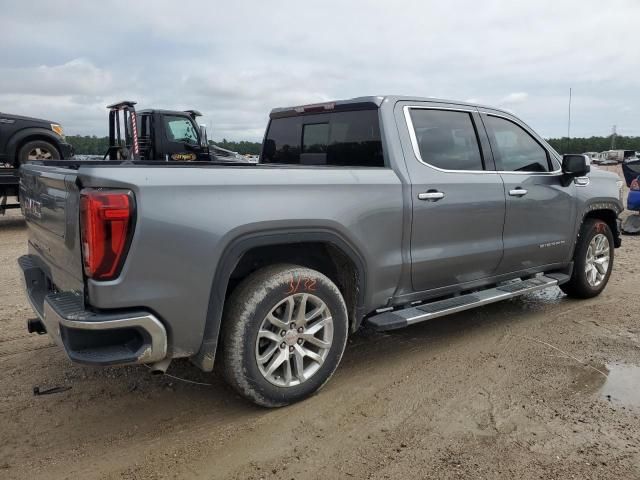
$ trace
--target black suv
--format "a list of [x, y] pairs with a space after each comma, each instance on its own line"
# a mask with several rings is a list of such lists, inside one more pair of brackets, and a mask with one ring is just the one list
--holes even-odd
[[0, 113], [0, 209], [6, 204], [6, 196], [18, 195], [18, 168], [25, 162], [36, 160], [46, 160], [69, 159], [74, 155], [73, 147], [65, 141], [63, 129], [60, 124], [46, 120], [15, 115]]

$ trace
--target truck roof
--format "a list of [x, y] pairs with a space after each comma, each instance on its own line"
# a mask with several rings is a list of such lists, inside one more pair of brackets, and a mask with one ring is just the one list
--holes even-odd
[[490, 106], [463, 101], [437, 98], [433, 97], [405, 96], [401, 95], [380, 95], [376, 96], [368, 96], [356, 97], [349, 99], [336, 100], [304, 105], [275, 108], [271, 110], [270, 117], [277, 117], [293, 115], [306, 112], [317, 112], [336, 109], [367, 108], [380, 107], [384, 101], [388, 101], [392, 103], [399, 101], [410, 101], [454, 104], [462, 106], [479, 107], [510, 114], [511, 112]]
[[155, 109], [143, 109], [136, 112], [139, 114], [149, 114], [153, 113], [168, 114], [185, 114], [189, 115], [193, 117], [202, 116], [202, 113], [196, 110], [177, 110]]

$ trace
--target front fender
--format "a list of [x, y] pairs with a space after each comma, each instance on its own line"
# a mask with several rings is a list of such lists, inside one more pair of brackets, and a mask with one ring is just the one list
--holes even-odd
[[610, 210], [614, 213], [616, 217], [624, 210], [622, 203], [618, 200], [604, 199], [602, 200], [595, 200], [586, 204], [584, 208], [582, 217], [583, 219], [591, 212], [595, 210]]
[[592, 217], [601, 218], [607, 222], [611, 228], [614, 239], [614, 247], [618, 248], [622, 245], [620, 223], [618, 217], [624, 209], [623, 205], [619, 200], [607, 199], [596, 199], [586, 204], [583, 209], [580, 222], [578, 223], [575, 238], [577, 238], [581, 227], [587, 217]]

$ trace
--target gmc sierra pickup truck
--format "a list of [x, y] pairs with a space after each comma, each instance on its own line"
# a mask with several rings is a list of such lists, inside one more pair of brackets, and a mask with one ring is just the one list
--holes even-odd
[[306, 398], [325, 384], [338, 366], [349, 335], [365, 324], [380, 331], [395, 329], [557, 285], [570, 297], [587, 298], [600, 294], [611, 276], [615, 247], [620, 246], [617, 218], [622, 209], [618, 176], [590, 167], [584, 155], [559, 155], [528, 126], [509, 112], [467, 103], [411, 97], [377, 96], [272, 110], [258, 165], [218, 165], [210, 163], [106, 162], [45, 162], [23, 166], [21, 174], [21, 200], [29, 231], [28, 254], [20, 258], [29, 300], [38, 316], [27, 323], [30, 332], [48, 332], [74, 362], [93, 365], [143, 363], [163, 372], [173, 358], [186, 357], [206, 372], [218, 366], [232, 387], [249, 400], [264, 406], [281, 406]]

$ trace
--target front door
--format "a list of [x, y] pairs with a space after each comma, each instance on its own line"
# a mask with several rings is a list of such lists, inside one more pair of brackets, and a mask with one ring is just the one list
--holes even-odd
[[506, 213], [504, 231], [504, 255], [497, 273], [507, 273], [545, 266], [569, 261], [572, 249], [576, 215], [575, 191], [576, 187], [573, 181], [564, 186], [559, 164], [555, 161], [552, 153], [527, 129], [513, 118], [489, 114], [482, 116], [488, 132], [497, 167], [504, 182], [506, 195]]
[[200, 146], [199, 133], [191, 117], [179, 115], [162, 114], [162, 125], [164, 126], [163, 155], [165, 160], [174, 161], [206, 161], [210, 160], [208, 153]]
[[486, 278], [494, 273], [502, 257], [502, 233], [505, 211], [505, 196], [502, 180], [495, 170], [479, 115], [472, 109], [465, 110], [445, 107], [433, 107], [406, 105], [402, 112], [409, 131], [412, 150], [404, 153], [411, 181], [412, 219], [411, 242], [412, 282], [415, 291], [431, 290]]

